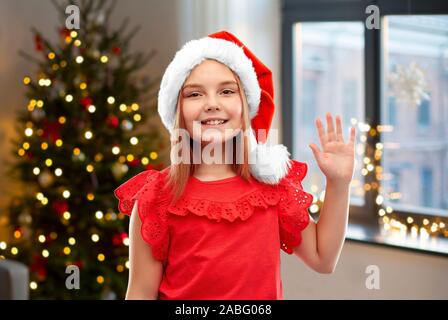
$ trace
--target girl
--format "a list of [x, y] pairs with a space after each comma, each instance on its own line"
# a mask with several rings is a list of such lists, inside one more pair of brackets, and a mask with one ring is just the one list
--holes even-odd
[[[314, 144], [309, 145], [319, 166], [327, 180], [324, 204], [317, 224], [310, 220], [308, 209], [313, 200], [312, 195], [303, 191], [301, 184], [307, 172], [306, 163], [288, 159], [289, 153], [283, 145], [267, 146], [267, 136], [274, 111], [272, 73], [232, 34], [222, 31], [204, 38], [188, 42], [175, 56], [163, 76], [158, 98], [158, 111], [172, 138], [172, 165], [161, 171], [147, 170], [126, 181], [115, 190], [115, 195], [119, 200], [119, 210], [130, 216], [130, 272], [126, 299], [282, 299], [282, 282], [280, 276], [280, 249], [303, 260], [306, 265], [320, 273], [333, 273], [338, 260], [344, 240], [348, 217], [349, 184], [353, 176], [355, 128], [351, 127], [349, 143], [344, 142], [340, 117], [336, 117], [336, 129], [331, 115], [326, 113], [327, 127], [326, 133], [319, 118], [315, 121], [323, 151]], [[181, 161], [173, 161], [178, 151], [182, 153]], [[194, 150], [200, 150], [200, 161], [193, 161], [197, 158]], [[205, 161], [206, 156], [212, 156], [214, 161]]]

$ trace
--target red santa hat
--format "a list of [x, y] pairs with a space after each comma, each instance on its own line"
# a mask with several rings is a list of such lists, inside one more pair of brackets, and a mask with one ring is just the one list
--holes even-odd
[[224, 64], [237, 74], [241, 82], [247, 101], [251, 126], [250, 135], [250, 150], [249, 161], [252, 176], [259, 181], [270, 184], [276, 184], [287, 174], [291, 164], [289, 158], [290, 154], [285, 146], [279, 144], [275, 145], [270, 145], [267, 140], [268, 135], [275, 109], [272, 71], [258, 59], [241, 41], [232, 34], [226, 31], [220, 31], [203, 38], [189, 41], [176, 53], [174, 58], [168, 66], [163, 76], [158, 96], [158, 112], [165, 127], [172, 133], [173, 131], [178, 97], [181, 87], [193, 68], [206, 59], [213, 59]]

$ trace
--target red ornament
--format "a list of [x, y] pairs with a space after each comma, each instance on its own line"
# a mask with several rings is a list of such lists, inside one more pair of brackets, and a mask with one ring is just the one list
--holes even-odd
[[80, 103], [86, 110], [91, 104], [92, 106], [92, 102], [93, 102], [91, 98], [89, 97], [84, 97], [80, 99]]
[[43, 124], [43, 129], [42, 138], [46, 139], [49, 138], [55, 144], [56, 140], [60, 139], [60, 130], [61, 124], [57, 121], [49, 121], [46, 119], [44, 119]]
[[39, 279], [41, 280], [45, 279], [47, 272], [45, 267], [47, 260], [41, 256], [36, 254], [34, 256], [33, 254], [32, 262], [30, 266], [30, 271], [36, 273]]
[[116, 128], [118, 126], [119, 122], [119, 121], [118, 117], [114, 115], [110, 115], [110, 117], [109, 115], [106, 121], [107, 125], [112, 128]]
[[79, 269], [82, 269], [84, 266], [84, 264], [82, 260], [79, 260], [74, 262], [73, 261], [72, 265], [76, 265]]
[[135, 158], [127, 164], [131, 167], [137, 167], [140, 163], [140, 161], [137, 157]]
[[70, 36], [70, 30], [64, 27], [60, 29], [60, 36], [64, 38]]
[[112, 241], [113, 245], [118, 246], [122, 244], [122, 241], [121, 236], [118, 232], [116, 235], [115, 233], [112, 239]]
[[151, 164], [147, 164], [149, 165], [146, 165], [145, 169], [146, 167], [146, 170], [153, 170], [154, 168], [155, 167]]
[[128, 238], [128, 234], [125, 232], [120, 232], [122, 233], [118, 233], [114, 234], [113, 238], [112, 239], [112, 243], [116, 246], [122, 245], [123, 244], [125, 239]]
[[43, 49], [43, 45], [41, 36], [38, 34], [36, 34], [34, 39], [35, 41], [35, 50], [38, 51], [42, 51]]
[[121, 48], [116, 46], [115, 45], [112, 49], [112, 51], [115, 55], [119, 55], [121, 52]]
[[68, 211], [69, 209], [68, 203], [67, 202], [63, 200], [60, 200], [53, 203], [53, 208], [56, 213], [60, 216], [62, 216], [64, 212]]

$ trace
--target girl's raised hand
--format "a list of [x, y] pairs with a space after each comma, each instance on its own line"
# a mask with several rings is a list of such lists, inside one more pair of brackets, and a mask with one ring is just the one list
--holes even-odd
[[319, 167], [329, 182], [340, 183], [350, 183], [353, 177], [355, 156], [354, 158], [355, 132], [355, 127], [350, 128], [350, 135], [348, 143], [345, 143], [344, 141], [340, 116], [336, 116], [336, 131], [333, 123], [333, 119], [330, 113], [326, 112], [327, 126], [327, 131], [324, 130], [321, 120], [318, 117], [315, 122], [318, 133], [321, 146], [323, 150], [322, 152], [317, 145], [312, 143], [308, 145], [311, 148]]

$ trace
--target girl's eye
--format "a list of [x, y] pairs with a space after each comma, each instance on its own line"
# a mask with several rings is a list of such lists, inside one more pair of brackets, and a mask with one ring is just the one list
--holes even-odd
[[234, 93], [232, 90], [226, 89], [222, 91], [224, 92], [223, 93], [227, 94], [231, 94]]
[[187, 95], [187, 97], [197, 97], [199, 94], [200, 93], [194, 92], [192, 93]]

